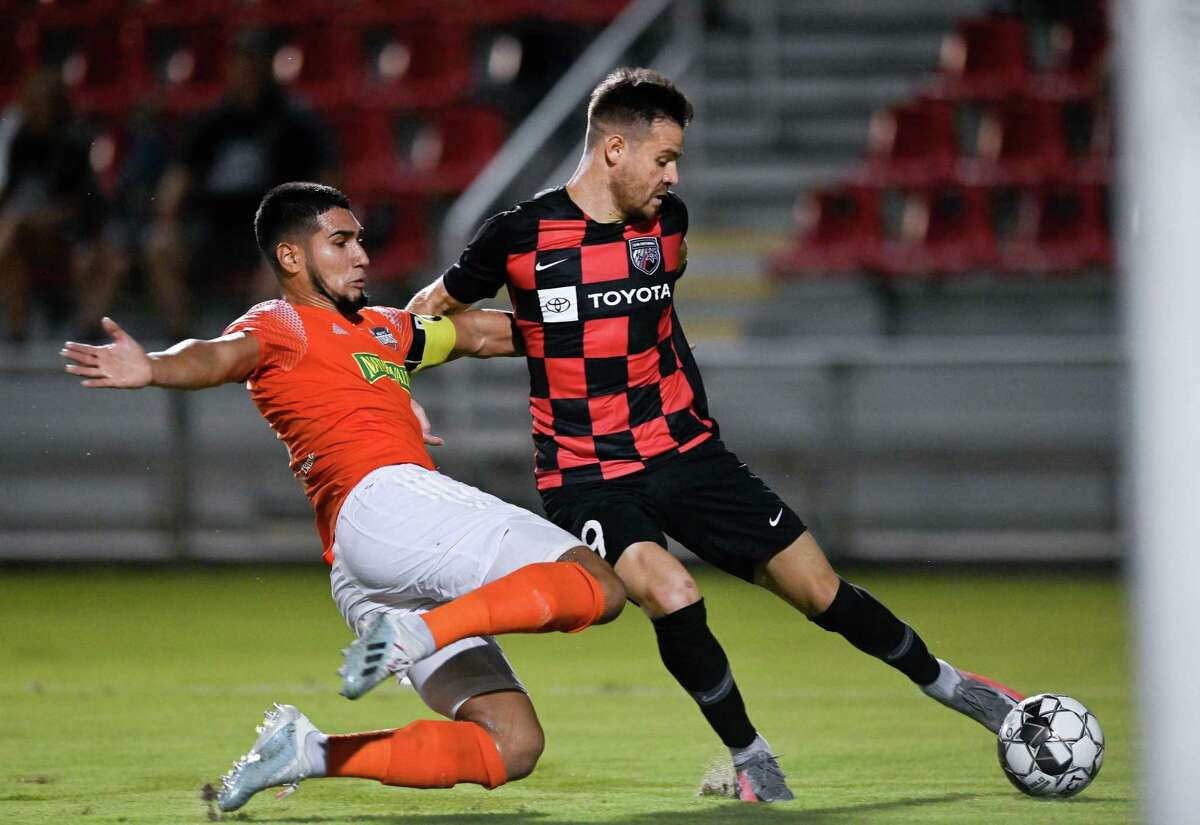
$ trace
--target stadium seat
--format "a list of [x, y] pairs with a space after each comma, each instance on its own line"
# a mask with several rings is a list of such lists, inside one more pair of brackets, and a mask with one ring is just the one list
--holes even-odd
[[221, 94], [224, 84], [226, 54], [229, 33], [226, 26], [216, 20], [193, 23], [157, 22], [148, 25], [144, 39], [149, 73], [155, 88], [161, 92], [164, 107], [173, 112], [190, 112], [210, 104]]
[[991, 185], [1034, 185], [1053, 177], [1070, 176], [1071, 168], [1060, 107], [1056, 102], [1027, 98], [1013, 98], [991, 106], [979, 127], [976, 157], [963, 162], [963, 178], [971, 183]]
[[[112, 22], [121, 10], [123, 0], [39, 0], [35, 3], [28, 3], [39, 23], [50, 26], [79, 25], [92, 25], [105, 21]], [[21, 13], [20, 8], [13, 8], [14, 12]]]
[[391, 113], [386, 110], [369, 108], [341, 108], [324, 113], [338, 137], [342, 154], [346, 190], [370, 195], [388, 191], [391, 182], [401, 174], [401, 167], [397, 157], [396, 138], [392, 131]]
[[471, 63], [466, 31], [463, 27], [429, 22], [398, 23], [381, 21], [361, 23], [357, 19], [347, 35], [358, 61], [357, 75], [362, 81], [356, 84], [356, 97], [363, 105], [405, 107], [441, 107], [463, 98], [471, 87]]
[[931, 92], [940, 97], [955, 99], [996, 100], [1025, 91], [1029, 75], [1028, 32], [1025, 23], [1016, 16], [996, 14], [964, 21], [943, 41], [941, 53], [941, 71], [932, 83]]
[[879, 203], [880, 191], [874, 187], [850, 185], [838, 189], [818, 190], [804, 196], [797, 205], [797, 240], [793, 246], [771, 258], [769, 265], [770, 274], [777, 279], [798, 274], [848, 273], [875, 266], [883, 243], [883, 224]]
[[142, 42], [143, 31], [139, 21], [129, 19], [120, 19], [90, 24], [75, 24], [60, 26], [41, 26], [38, 39], [38, 50], [40, 62], [59, 71], [73, 101], [81, 111], [117, 113], [127, 109], [144, 89], [145, 83]]
[[0, 106], [6, 105], [17, 97], [23, 77], [37, 64], [38, 29], [35, 22], [25, 21], [17, 25], [0, 25]]
[[357, 67], [356, 62], [345, 57], [351, 53], [350, 31], [342, 27], [324, 25], [291, 25], [274, 27], [271, 32], [274, 43], [273, 71], [277, 81], [303, 96], [312, 105], [319, 108], [335, 107], [347, 101], [357, 86]]
[[1110, 33], [1105, 18], [1099, 17], [1054, 23], [1050, 30], [1052, 56], [1049, 70], [1034, 76], [1032, 87], [1034, 95], [1060, 100], [1086, 98], [1096, 94], [1102, 82], [1110, 41]]
[[924, 276], [942, 274], [961, 274], [974, 269], [993, 266], [997, 256], [997, 243], [991, 220], [987, 188], [948, 183], [910, 191], [905, 202], [900, 239], [885, 243], [880, 260], [880, 270], [891, 276]]
[[862, 182], [876, 187], [926, 185], [953, 177], [957, 172], [958, 149], [954, 107], [944, 101], [921, 99], [877, 112], [871, 120], [868, 155], [857, 177]]
[[425, 199], [418, 195], [412, 195], [402, 198], [380, 198], [365, 194], [360, 197], [352, 196], [356, 212], [364, 227], [364, 241], [371, 261], [369, 270], [372, 280], [383, 281], [401, 280], [428, 263], [431, 255], [431, 246], [427, 221]]
[[1104, 97], [1098, 97], [1092, 100], [1091, 113], [1091, 121], [1086, 150], [1076, 163], [1075, 178], [1082, 183], [1107, 183], [1111, 177], [1113, 161], [1113, 113], [1111, 104]]
[[101, 190], [105, 195], [111, 197], [115, 191], [124, 161], [129, 148], [130, 137], [124, 116], [109, 116], [92, 119], [92, 138], [89, 150], [89, 162]]
[[505, 131], [502, 119], [490, 109], [460, 108], [431, 113], [415, 111], [394, 112], [367, 108], [336, 111], [330, 117], [342, 141], [348, 186], [358, 191], [399, 195], [413, 193], [454, 193], [466, 188], [503, 143]]
[[1063, 273], [1077, 271], [1090, 266], [1111, 267], [1113, 262], [1112, 244], [1105, 217], [1105, 188], [1095, 184], [1053, 183], [1030, 189], [1023, 193], [1014, 237], [1003, 245], [999, 260], [1001, 270], [1011, 273]]

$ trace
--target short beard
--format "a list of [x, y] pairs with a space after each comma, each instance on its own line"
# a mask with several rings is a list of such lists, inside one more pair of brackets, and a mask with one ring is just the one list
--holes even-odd
[[369, 304], [369, 297], [364, 289], [357, 299], [351, 299], [334, 296], [328, 289], [319, 275], [310, 263], [306, 267], [306, 272], [314, 289], [333, 303], [336, 310], [346, 316], [352, 316]]

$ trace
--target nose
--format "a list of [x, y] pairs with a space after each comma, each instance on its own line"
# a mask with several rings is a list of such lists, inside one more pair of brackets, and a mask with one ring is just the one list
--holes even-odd
[[668, 187], [675, 186], [679, 181], [679, 177], [677, 163], [671, 162], [666, 167], [664, 172], [663, 181]]
[[356, 244], [357, 248], [356, 258], [353, 264], [356, 267], [367, 267], [370, 263], [369, 257], [363, 245], [361, 243]]

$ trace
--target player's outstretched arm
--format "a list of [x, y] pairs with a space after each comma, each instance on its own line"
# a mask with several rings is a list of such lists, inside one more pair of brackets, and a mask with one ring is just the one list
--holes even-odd
[[471, 305], [457, 300], [448, 293], [443, 283], [443, 277], [438, 278], [415, 294], [405, 308], [407, 311], [423, 315], [453, 315], [467, 310]]
[[254, 337], [241, 332], [210, 340], [185, 340], [162, 352], [146, 353], [140, 344], [111, 319], [104, 318], [101, 325], [112, 338], [112, 344], [98, 346], [66, 342], [60, 353], [68, 362], [64, 371], [82, 378], [81, 384], [86, 387], [136, 389], [148, 386], [183, 389], [199, 389], [244, 379], [255, 367], [260, 349]]
[[523, 354], [519, 346], [519, 338], [514, 334], [512, 313], [496, 310], [475, 310], [449, 316], [455, 327], [456, 340], [451, 353], [452, 357], [464, 356], [482, 358], [509, 356]]

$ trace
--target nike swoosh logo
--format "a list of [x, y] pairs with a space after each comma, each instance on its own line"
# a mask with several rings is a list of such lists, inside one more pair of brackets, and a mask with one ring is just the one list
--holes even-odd
[[535, 264], [535, 271], [542, 271], [549, 268], [556, 266], [564, 262], [569, 259], [561, 259], [552, 263], [542, 264]]
[[783, 508], [780, 508], [779, 512], [777, 513], [775, 517], [769, 520], [769, 523], [771, 527], [777, 526], [780, 520], [783, 513]]

